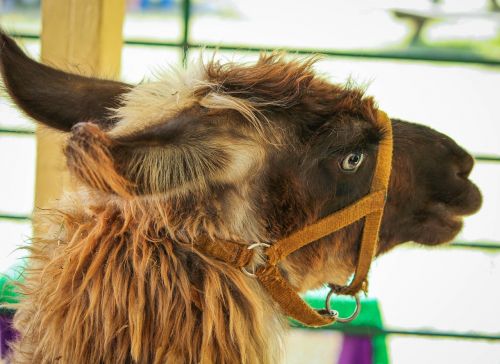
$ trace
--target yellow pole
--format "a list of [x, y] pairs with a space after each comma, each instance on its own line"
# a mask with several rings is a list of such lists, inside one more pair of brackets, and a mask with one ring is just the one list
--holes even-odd
[[[122, 30], [125, 11], [125, 0], [42, 0], [42, 17], [41, 54], [42, 62], [61, 69], [81, 74], [111, 78], [119, 78], [122, 44]], [[58, 198], [64, 189], [69, 188], [69, 181], [62, 152], [64, 138], [62, 134], [39, 127], [37, 131], [37, 153], [35, 195], [35, 208], [44, 208], [48, 206], [50, 201]]]

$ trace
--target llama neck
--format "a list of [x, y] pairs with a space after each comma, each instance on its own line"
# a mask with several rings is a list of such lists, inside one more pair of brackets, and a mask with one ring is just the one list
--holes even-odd
[[248, 244], [269, 240], [268, 234], [265, 227], [256, 213], [255, 203], [247, 186], [227, 186], [198, 193], [163, 195], [150, 195], [143, 197], [138, 197], [132, 201], [125, 201], [119, 198], [105, 196], [99, 205], [112, 204], [129, 214], [134, 214], [135, 218], [142, 216], [154, 221], [156, 225], [161, 225], [171, 239], [181, 242], [189, 242], [201, 235], [216, 237], [222, 240], [230, 240]]
[[[17, 362], [50, 362], [57, 359], [64, 363], [78, 362], [133, 363], [183, 362], [212, 363], [279, 363], [283, 324], [273, 302], [269, 300], [258, 284], [238, 270], [196, 252], [190, 244], [173, 239], [161, 223], [163, 217], [168, 217], [169, 210], [156, 211], [137, 205], [120, 206], [110, 201], [106, 204], [89, 206], [84, 211], [80, 201], [62, 213], [55, 225], [64, 227], [63, 234], [48, 236], [39, 243], [34, 243], [32, 260], [45, 267], [41, 270], [33, 269], [27, 272], [26, 290], [36, 290], [36, 295], [29, 295], [19, 308], [16, 323], [22, 334], [16, 352], [26, 356]], [[175, 229], [171, 224], [167, 230]]]

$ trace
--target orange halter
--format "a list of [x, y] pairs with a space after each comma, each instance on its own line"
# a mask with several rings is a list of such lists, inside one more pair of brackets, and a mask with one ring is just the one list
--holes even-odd
[[[359, 300], [357, 295], [360, 290], [366, 290], [367, 278], [371, 263], [376, 253], [378, 243], [380, 227], [385, 205], [391, 171], [393, 142], [391, 121], [385, 113], [379, 110], [377, 115], [376, 126], [383, 131], [383, 137], [379, 144], [375, 170], [369, 194], [348, 206], [323, 218], [316, 222], [278, 241], [271, 245], [259, 243], [248, 246], [232, 242], [202, 239], [195, 242], [194, 247], [201, 252], [212, 256], [240, 269], [248, 275], [256, 278], [274, 300], [278, 303], [285, 314], [308, 326], [324, 326], [338, 321], [345, 322], [350, 321], [356, 317], [359, 310]], [[340, 286], [330, 285], [331, 290], [327, 297], [324, 310], [315, 310], [308, 306], [293, 288], [283, 277], [277, 264], [289, 255], [300, 248], [343, 228], [359, 220], [365, 217], [362, 239], [356, 269], [352, 280], [347, 286]], [[350, 317], [346, 319], [339, 318], [337, 312], [330, 309], [330, 298], [333, 293], [355, 296], [357, 305], [356, 312]], [[254, 253], [254, 247], [264, 247], [263, 252], [266, 261], [257, 268], [254, 273], [250, 273], [244, 268], [253, 261]]]

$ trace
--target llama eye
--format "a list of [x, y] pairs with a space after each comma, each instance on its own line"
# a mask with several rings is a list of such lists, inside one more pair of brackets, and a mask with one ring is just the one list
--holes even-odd
[[359, 167], [363, 161], [364, 159], [364, 153], [360, 151], [356, 151], [358, 152], [353, 152], [349, 154], [340, 162], [340, 166], [343, 171], [348, 172], [355, 172]]

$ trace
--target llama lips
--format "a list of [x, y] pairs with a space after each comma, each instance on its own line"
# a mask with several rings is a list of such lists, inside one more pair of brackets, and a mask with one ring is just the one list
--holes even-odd
[[479, 189], [474, 183], [467, 179], [464, 179], [464, 186], [461, 193], [457, 197], [456, 199], [447, 204], [448, 207], [452, 213], [461, 217], [471, 215], [477, 212], [481, 208], [482, 202], [482, 197], [481, 193]]
[[440, 198], [435, 204], [441, 209], [445, 211], [444, 215], [447, 215], [448, 219], [458, 220], [462, 220], [463, 217], [476, 213], [480, 208], [482, 204], [482, 196], [480, 190], [474, 183], [467, 179], [463, 179], [460, 183], [456, 185], [456, 192], [450, 195], [446, 198]]
[[480, 191], [472, 182], [468, 181], [468, 190], [458, 196], [450, 202], [446, 203], [440, 202], [434, 203], [421, 215], [426, 217], [424, 221], [420, 221], [421, 227], [420, 231], [417, 236], [412, 239], [416, 242], [428, 245], [436, 245], [448, 242], [454, 239], [463, 227], [463, 217], [477, 212], [481, 206], [482, 198]]
[[428, 220], [422, 224], [423, 228], [418, 239], [414, 239], [415, 242], [427, 245], [439, 245], [453, 240], [463, 227], [463, 222], [461, 218], [452, 217], [445, 215], [437, 215], [429, 215]]

